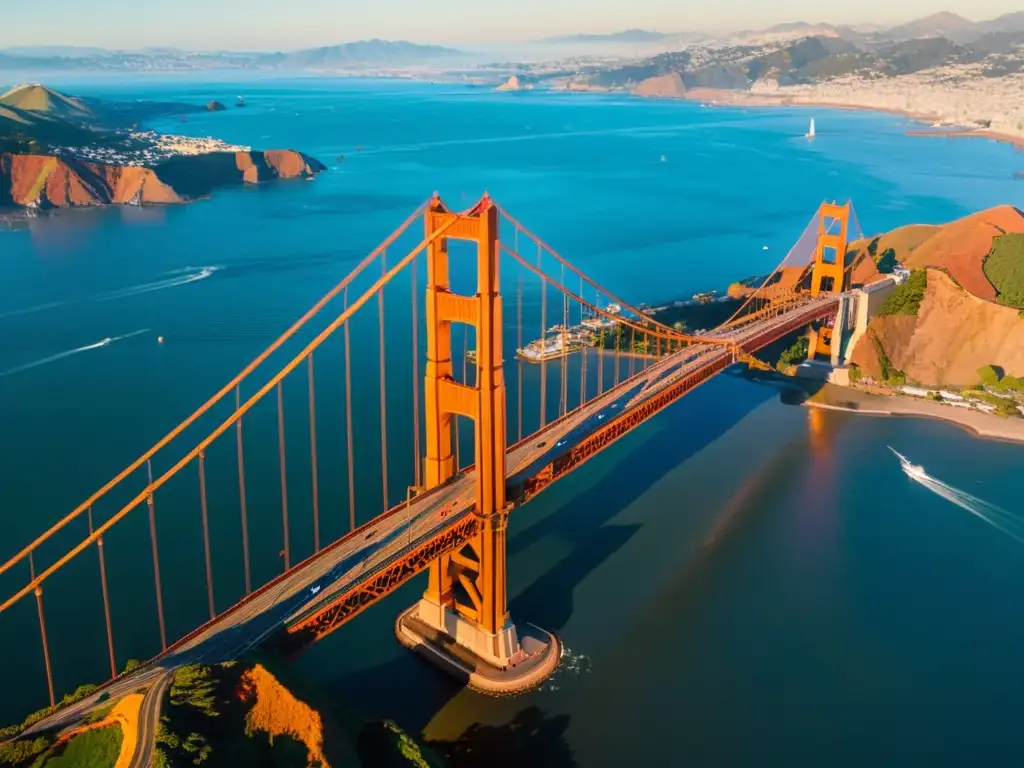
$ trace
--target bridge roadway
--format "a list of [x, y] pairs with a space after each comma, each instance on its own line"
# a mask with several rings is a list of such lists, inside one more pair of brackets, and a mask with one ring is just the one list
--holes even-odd
[[[215, 663], [237, 658], [283, 628], [302, 623], [365, 582], [410, 551], [471, 519], [475, 495], [472, 467], [442, 486], [415, 497], [407, 507], [404, 503], [374, 519], [284, 573], [182, 639], [142, 667], [107, 684], [101, 692], [40, 722], [28, 733], [72, 723], [96, 706], [103, 691], [110, 699], [156, 684], [168, 669], [187, 664]], [[511, 487], [530, 478], [531, 474], [551, 463], [600, 427], [629, 412], [693, 374], [713, 365], [719, 371], [732, 361], [732, 352], [725, 346], [702, 344], [690, 346], [666, 357], [509, 449], [507, 456], [507, 469]], [[837, 296], [821, 296], [778, 317], [768, 318], [719, 334], [751, 352], [835, 310]], [[362, 610], [363, 605], [340, 620], [339, 625]]]

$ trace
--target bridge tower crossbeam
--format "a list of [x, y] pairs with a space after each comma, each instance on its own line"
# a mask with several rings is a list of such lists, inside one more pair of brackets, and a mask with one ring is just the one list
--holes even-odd
[[[811, 296], [818, 296], [822, 293], [842, 294], [847, 288], [848, 277], [846, 260], [851, 202], [842, 205], [824, 202], [818, 210], [818, 233], [811, 278]], [[819, 355], [833, 357], [833, 328], [827, 325], [812, 329], [809, 340], [808, 359], [813, 360]]]
[[[470, 675], [470, 686], [479, 678], [482, 687], [493, 691], [521, 688], [530, 679], [547, 677], [536, 663], [524, 665], [521, 675], [509, 670], [540, 655], [557, 663], [557, 641], [551, 636], [546, 650], [534, 655], [523, 651], [517, 629], [507, 610], [506, 563], [506, 527], [511, 506], [506, 499], [506, 392], [503, 374], [502, 313], [499, 272], [498, 209], [486, 195], [469, 215], [453, 213], [435, 196], [424, 213], [427, 247], [425, 408], [426, 430], [423, 491], [449, 482], [457, 470], [452, 451], [455, 416], [470, 418], [474, 423], [475, 495], [472, 514], [479, 520], [474, 533], [462, 547], [440, 556], [430, 567], [427, 589], [418, 604], [401, 616], [395, 630], [403, 644], [426, 650], [425, 655], [458, 672], [485, 664], [483, 677]], [[450, 289], [449, 240], [475, 242], [477, 254], [477, 291], [475, 296], [458, 295]], [[472, 385], [454, 380], [451, 333], [454, 322], [474, 328], [476, 333], [476, 372]], [[469, 664], [464, 653], [457, 658], [445, 652], [451, 641], [472, 655]], [[503, 675], [487, 674], [487, 669]]]

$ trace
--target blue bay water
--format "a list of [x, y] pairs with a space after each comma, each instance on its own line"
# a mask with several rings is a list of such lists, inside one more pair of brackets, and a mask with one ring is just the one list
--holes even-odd
[[[299, 316], [435, 190], [456, 209], [487, 192], [575, 264], [629, 301], [656, 303], [771, 269], [798, 236], [822, 199], [853, 200], [866, 231], [950, 219], [992, 204], [1024, 204], [1024, 187], [1011, 179], [1020, 156], [994, 142], [914, 140], [899, 118], [815, 110], [819, 138], [803, 141], [809, 111], [720, 109], [609, 96], [494, 93], [474, 88], [324, 79], [207, 83], [168, 79], [54, 83], [74, 92], [109, 97], [231, 103], [242, 92], [249, 107], [161, 121], [153, 127], [265, 148], [299, 148], [330, 166], [317, 180], [217, 192], [211, 200], [171, 208], [62, 212], [0, 234], [0, 387], [5, 439], [0, 537], [10, 553], [77, 504], [211, 395]], [[512, 615], [558, 632], [571, 652], [547, 688], [514, 700], [491, 700], [462, 691], [396, 645], [393, 618], [423, 587], [415, 581], [306, 653], [300, 665], [366, 716], [390, 716], [433, 739], [457, 740], [480, 755], [512, 755], [543, 766], [748, 762], [758, 756], [796, 762], [889, 759], [925, 751], [935, 763], [961, 764], [970, 755], [1003, 760], [1023, 751], [1011, 714], [1024, 700], [1014, 674], [1023, 661], [1024, 617], [1015, 593], [1024, 564], [1021, 545], [907, 478], [884, 446], [890, 443], [942, 480], [1010, 511], [1020, 511], [1022, 447], [975, 440], [949, 424], [816, 413], [782, 404], [770, 390], [720, 376], [516, 513], [510, 528], [509, 573]], [[47, 619], [59, 688], [103, 677], [107, 668], [95, 555], [88, 553], [46, 588]], [[118, 663], [159, 650], [146, 515], [139, 509], [108, 537]], [[197, 494], [193, 478], [156, 499], [169, 634], [177, 636], [205, 617]], [[348, 522], [341, 347], [334, 343], [315, 357], [323, 541], [343, 533]], [[246, 465], [255, 583], [280, 571], [281, 530], [274, 413], [271, 407], [246, 422]], [[211, 461], [211, 515], [218, 608], [243, 595], [236, 478], [230, 436]], [[299, 370], [285, 388], [293, 562], [312, 550], [305, 371]], [[0, 701], [4, 719], [45, 702], [35, 605], [27, 599], [4, 617], [0, 645], [19, 662], [6, 678], [24, 694]], [[353, 324], [357, 435], [378, 432], [377, 321], [374, 314]], [[401, 497], [411, 461], [411, 396], [388, 390], [390, 500]], [[410, 381], [409, 282], [386, 291], [387, 374]], [[373, 436], [358, 446], [358, 518], [367, 519], [382, 507], [378, 446]], [[539, 330], [539, 289], [511, 265], [503, 264], [507, 312], [522, 278], [525, 325]], [[527, 393], [524, 408], [527, 432], [539, 416]], [[391, 253], [397, 259], [420, 237], [418, 228]], [[510, 372], [510, 420], [516, 416], [517, 381]], [[28, 575], [1, 578], [5, 593]], [[467, 288], [472, 276], [457, 269], [453, 280]]]

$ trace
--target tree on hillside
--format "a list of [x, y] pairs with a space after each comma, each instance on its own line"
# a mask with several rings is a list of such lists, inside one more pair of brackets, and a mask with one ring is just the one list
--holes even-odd
[[896, 251], [892, 248], [887, 248], [877, 259], [876, 266], [880, 274], [891, 274], [894, 270], [897, 264]]
[[1004, 234], [994, 239], [992, 248], [983, 263], [983, 270], [986, 277], [996, 290], [998, 302], [1024, 310], [1024, 234]]

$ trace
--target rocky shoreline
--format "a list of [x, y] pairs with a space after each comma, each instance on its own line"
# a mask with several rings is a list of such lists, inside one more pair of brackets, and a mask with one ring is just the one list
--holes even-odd
[[275, 179], [311, 178], [327, 169], [320, 161], [293, 150], [271, 150], [263, 152], [218, 152], [174, 157], [151, 167], [123, 166], [55, 156], [5, 153], [0, 155], [0, 208], [44, 209], [111, 205], [179, 204], [209, 196], [217, 188], [260, 183]]

